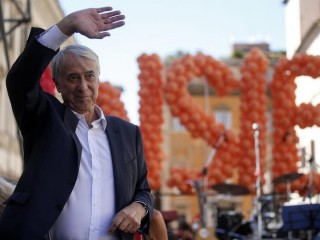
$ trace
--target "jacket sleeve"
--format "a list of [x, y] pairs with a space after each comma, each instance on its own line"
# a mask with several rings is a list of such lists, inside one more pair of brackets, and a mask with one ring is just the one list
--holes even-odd
[[44, 93], [40, 85], [40, 79], [43, 73], [56, 52], [40, 44], [34, 37], [38, 35], [45, 30], [38, 28], [32, 28], [25, 47], [23, 51], [12, 66], [8, 73], [6, 81], [8, 94], [17, 123], [22, 133], [32, 129], [31, 125], [36, 124], [35, 119], [39, 118], [45, 106]]
[[144, 156], [143, 143], [140, 129], [137, 126], [137, 135], [136, 133], [137, 139], [137, 147], [138, 169], [138, 179], [136, 191], [135, 201], [140, 201], [146, 204], [148, 209], [148, 213], [147, 214], [142, 220], [140, 231], [146, 233], [148, 233], [152, 214], [154, 205], [152, 196], [147, 178], [148, 173], [145, 158]]

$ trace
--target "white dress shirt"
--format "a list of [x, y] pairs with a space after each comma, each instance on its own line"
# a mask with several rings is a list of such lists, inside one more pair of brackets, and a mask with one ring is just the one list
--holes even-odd
[[105, 130], [107, 123], [101, 109], [97, 105], [95, 109], [101, 118], [92, 122], [92, 128], [89, 128], [83, 115], [75, 113], [79, 120], [76, 130], [76, 134], [78, 137], [82, 146], [82, 152], [79, 173], [75, 186], [59, 217], [51, 229], [49, 235], [51, 240], [86, 240], [117, 239], [107, 233], [115, 213], [114, 181], [112, 163], [109, 145]]
[[[100, 118], [92, 122], [92, 128], [89, 128], [83, 115], [73, 112], [80, 119], [76, 129], [76, 134], [82, 146], [82, 151], [79, 172], [74, 188], [61, 213], [49, 232], [50, 240], [113, 240], [117, 238], [107, 233], [115, 213], [115, 199], [113, 169], [111, 155], [108, 140], [105, 131], [107, 126], [107, 122], [101, 109], [96, 105], [95, 110]], [[61, 32], [57, 26], [53, 26], [38, 37], [37, 40], [43, 45], [56, 51], [60, 46], [68, 37]]]

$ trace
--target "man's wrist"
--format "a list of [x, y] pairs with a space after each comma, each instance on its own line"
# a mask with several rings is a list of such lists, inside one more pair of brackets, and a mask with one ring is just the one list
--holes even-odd
[[54, 50], [55, 51], [59, 48], [62, 43], [66, 41], [69, 37], [62, 32], [61, 31], [57, 26], [58, 25], [55, 25], [50, 28], [42, 33], [37, 37], [37, 40], [43, 45]]
[[145, 210], [146, 211], [144, 216], [142, 217], [144, 217], [148, 214], [149, 210], [148, 206], [146, 206], [148, 205], [141, 201], [136, 201], [136, 203], [139, 203]]

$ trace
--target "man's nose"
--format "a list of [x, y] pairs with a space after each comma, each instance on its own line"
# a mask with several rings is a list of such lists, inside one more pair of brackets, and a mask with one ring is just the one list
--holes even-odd
[[88, 88], [88, 84], [84, 76], [82, 76], [78, 85], [79, 90], [83, 91], [87, 89]]

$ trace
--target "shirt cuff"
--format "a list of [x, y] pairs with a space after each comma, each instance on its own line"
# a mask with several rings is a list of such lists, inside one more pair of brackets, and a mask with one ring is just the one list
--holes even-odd
[[53, 26], [36, 37], [39, 43], [46, 47], [47, 47], [55, 51], [70, 37], [61, 32], [57, 25], [55, 25]]

